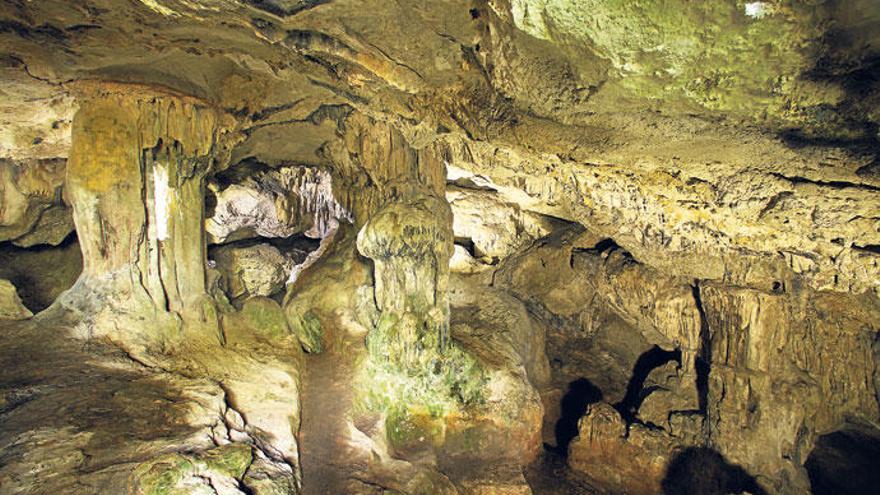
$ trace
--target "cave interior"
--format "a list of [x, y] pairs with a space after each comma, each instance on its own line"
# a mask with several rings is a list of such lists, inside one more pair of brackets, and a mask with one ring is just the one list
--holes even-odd
[[876, 0], [397, 0], [4, 0], [0, 12], [0, 494], [265, 495], [722, 495], [879, 494], [880, 490], [880, 7]]

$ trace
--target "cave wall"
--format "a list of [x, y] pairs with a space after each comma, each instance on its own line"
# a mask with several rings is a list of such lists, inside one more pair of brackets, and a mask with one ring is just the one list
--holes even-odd
[[[106, 0], [77, 3], [50, 1], [11, 4], [0, 16], [0, 241], [32, 250], [5, 263], [56, 263], [43, 246], [67, 244], [74, 223], [84, 257], [80, 280], [47, 312], [31, 320], [4, 283], [4, 300], [27, 325], [54, 327], [62, 314], [78, 338], [108, 337], [127, 351], [167, 345], [195, 335], [222, 358], [274, 344], [296, 365], [268, 367], [285, 400], [257, 399], [260, 379], [237, 368], [235, 380], [211, 367], [211, 358], [190, 368], [212, 370], [211, 380], [239, 386], [238, 397], [212, 382], [208, 395], [273, 431], [276, 445], [233, 419], [235, 434], [252, 433], [251, 443], [299, 490], [296, 441], [299, 362], [365, 337], [363, 391], [378, 382], [404, 385], [378, 392], [350, 431], [360, 443], [365, 478], [403, 492], [482, 489], [484, 480], [460, 466], [513, 465], [498, 477], [521, 491], [521, 468], [540, 452], [542, 415], [544, 440], [568, 454], [568, 465], [617, 490], [668, 492], [664, 477], [689, 461], [734, 463], [754, 480], [748, 492], [801, 493], [809, 490], [804, 464], [819, 437], [853, 422], [878, 422], [877, 301], [880, 285], [878, 178], [878, 18], [871, 2], [627, 2], [545, 0], [439, 1], [417, 6], [392, 2], [268, 2], [151, 0], [120, 5]], [[555, 442], [565, 398], [580, 385], [592, 396], [567, 424], [578, 433], [567, 450]], [[302, 234], [323, 240], [298, 269], [267, 240]], [[64, 278], [43, 291], [4, 265], [0, 277], [12, 279], [25, 303], [38, 291], [47, 306], [76, 269], [65, 263]], [[264, 246], [248, 252], [270, 270], [239, 280], [242, 240]], [[675, 357], [646, 370], [651, 354]], [[29, 396], [10, 381], [10, 397]]]

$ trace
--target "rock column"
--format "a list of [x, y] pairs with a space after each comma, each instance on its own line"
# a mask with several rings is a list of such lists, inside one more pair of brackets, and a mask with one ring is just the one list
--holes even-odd
[[453, 247], [452, 216], [451, 210], [445, 199], [426, 194], [413, 196], [401, 201], [388, 204], [367, 223], [358, 235], [357, 244], [359, 252], [374, 261], [375, 302], [382, 315], [377, 331], [384, 344], [395, 349], [391, 354], [411, 364], [419, 363], [421, 356], [429, 356], [445, 347], [449, 337], [449, 306], [447, 292], [450, 259]]
[[216, 329], [216, 315], [205, 288], [204, 179], [216, 160], [221, 116], [210, 107], [196, 100], [129, 87], [102, 88], [91, 92], [83, 101], [73, 123], [72, 146], [67, 171], [67, 189], [84, 257], [84, 268], [80, 280], [65, 299], [69, 307], [96, 314], [108, 310], [117, 315], [127, 315], [148, 324], [121, 330], [122, 325], [102, 325], [97, 317], [90, 332], [116, 334], [122, 340], [130, 341], [132, 332], [151, 342], [186, 328]]

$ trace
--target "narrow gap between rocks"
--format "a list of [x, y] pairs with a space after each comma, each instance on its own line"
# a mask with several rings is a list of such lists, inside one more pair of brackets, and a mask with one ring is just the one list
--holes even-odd
[[545, 445], [546, 449], [550, 450], [563, 457], [567, 456], [569, 443], [578, 435], [578, 421], [585, 415], [589, 405], [601, 401], [603, 397], [602, 391], [586, 378], [580, 378], [569, 383], [568, 392], [561, 398], [561, 415], [555, 426], [556, 447]]

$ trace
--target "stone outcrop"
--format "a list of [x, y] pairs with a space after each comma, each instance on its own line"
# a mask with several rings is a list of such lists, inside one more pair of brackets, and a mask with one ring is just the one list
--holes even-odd
[[870, 420], [880, 415], [876, 382], [871, 370], [876, 356], [876, 331], [872, 329], [879, 308], [873, 298], [817, 293], [798, 287], [787, 287], [784, 292], [768, 293], [745, 289], [729, 289], [710, 285], [700, 289], [710, 332], [711, 372], [709, 378], [707, 417], [710, 425], [709, 443], [735, 463], [758, 475], [769, 491], [794, 493], [808, 489], [808, 481], [802, 466], [819, 433], [835, 430], [848, 421]]
[[498, 193], [489, 189], [474, 189], [458, 186], [453, 182], [447, 191], [446, 196], [453, 213], [453, 231], [457, 242], [467, 249], [467, 255], [484, 264], [491, 264], [509, 256], [537, 239], [548, 235], [555, 227], [553, 220], [529, 211], [522, 211], [518, 205], [506, 202], [498, 198]]
[[[748, 161], [729, 163], [725, 169], [685, 160], [672, 171], [661, 166], [669, 160], [664, 149], [642, 158], [645, 166], [638, 168], [601, 161], [597, 164], [569, 162], [553, 155], [522, 152], [513, 148], [471, 143], [451, 146], [450, 153], [462, 159], [450, 161], [458, 167], [500, 179], [492, 186], [523, 207], [579, 222], [600, 235], [614, 240], [639, 259], [650, 259], [650, 265], [666, 273], [691, 278], [716, 280], [768, 290], [793, 272], [801, 276], [813, 289], [852, 292], [876, 291], [877, 254], [863, 247], [875, 245], [875, 187], [847, 171], [836, 174], [823, 171], [814, 157], [789, 150], [777, 150], [788, 160], [804, 164], [801, 172], [758, 171]], [[757, 149], [745, 156], [761, 159]]]
[[14, 285], [7, 280], [0, 279], [0, 319], [7, 319], [16, 320], [30, 318], [32, 314], [22, 303], [17, 293]]
[[[250, 344], [245, 348], [196, 350], [175, 357], [152, 355], [150, 363], [134, 360], [117, 348], [93, 339], [85, 349], [75, 329], [51, 320], [0, 323], [1, 358], [6, 367], [0, 382], [0, 413], [5, 421], [0, 437], [2, 447], [0, 477], [8, 493], [75, 492], [114, 493], [297, 493], [301, 484], [294, 428], [299, 422], [298, 373], [290, 361], [290, 348], [283, 356], [270, 346]], [[65, 404], [66, 414], [55, 414], [59, 404]], [[53, 363], [49, 366], [32, 367], [33, 362]]]
[[58, 245], [74, 230], [70, 208], [64, 202], [62, 193], [65, 170], [65, 160], [33, 160], [22, 162], [7, 160], [0, 160], [0, 241], [11, 241], [17, 246], [28, 247], [40, 244]]
[[[797, 277], [771, 291], [732, 287], [719, 283], [698, 283], [692, 286], [681, 279], [664, 276], [638, 262], [615, 245], [601, 242], [594, 247], [575, 247], [594, 244], [589, 234], [552, 236], [502, 263], [493, 283], [513, 291], [545, 322], [554, 322], [561, 329], [547, 335], [551, 341], [573, 342], [579, 334], [592, 336], [586, 345], [605, 353], [614, 352], [615, 345], [602, 335], [610, 321], [601, 314], [614, 313], [631, 342], [640, 340], [681, 353], [679, 360], [642, 370], [636, 360], [627, 366], [607, 367], [597, 356], [580, 362], [571, 353], [563, 354], [552, 345], [547, 349], [552, 360], [561, 360], [553, 375], [573, 380], [571, 363], [563, 369], [561, 359], [572, 360], [604, 393], [579, 422], [578, 436], [569, 447], [569, 463], [602, 486], [639, 493], [657, 493], [661, 488], [668, 466], [688, 447], [709, 447], [722, 454], [725, 461], [757, 477], [756, 484], [769, 493], [796, 493], [810, 489], [802, 466], [818, 432], [833, 430], [846, 421], [869, 421], [878, 414], [876, 388], [872, 383], [874, 297], [812, 291]], [[618, 376], [617, 381], [630, 382], [625, 397], [613, 378], [596, 373], [597, 368]], [[584, 308], [565, 303], [571, 300], [592, 302]], [[849, 363], [842, 368], [826, 367], [829, 362]], [[635, 403], [627, 397], [640, 397]]]
[[295, 266], [304, 262], [308, 253], [300, 250], [281, 251], [270, 243], [258, 243], [251, 245], [226, 245], [215, 247], [208, 252], [209, 259], [214, 262], [221, 275], [219, 284], [230, 301], [239, 301], [251, 296], [272, 296], [282, 292]]

